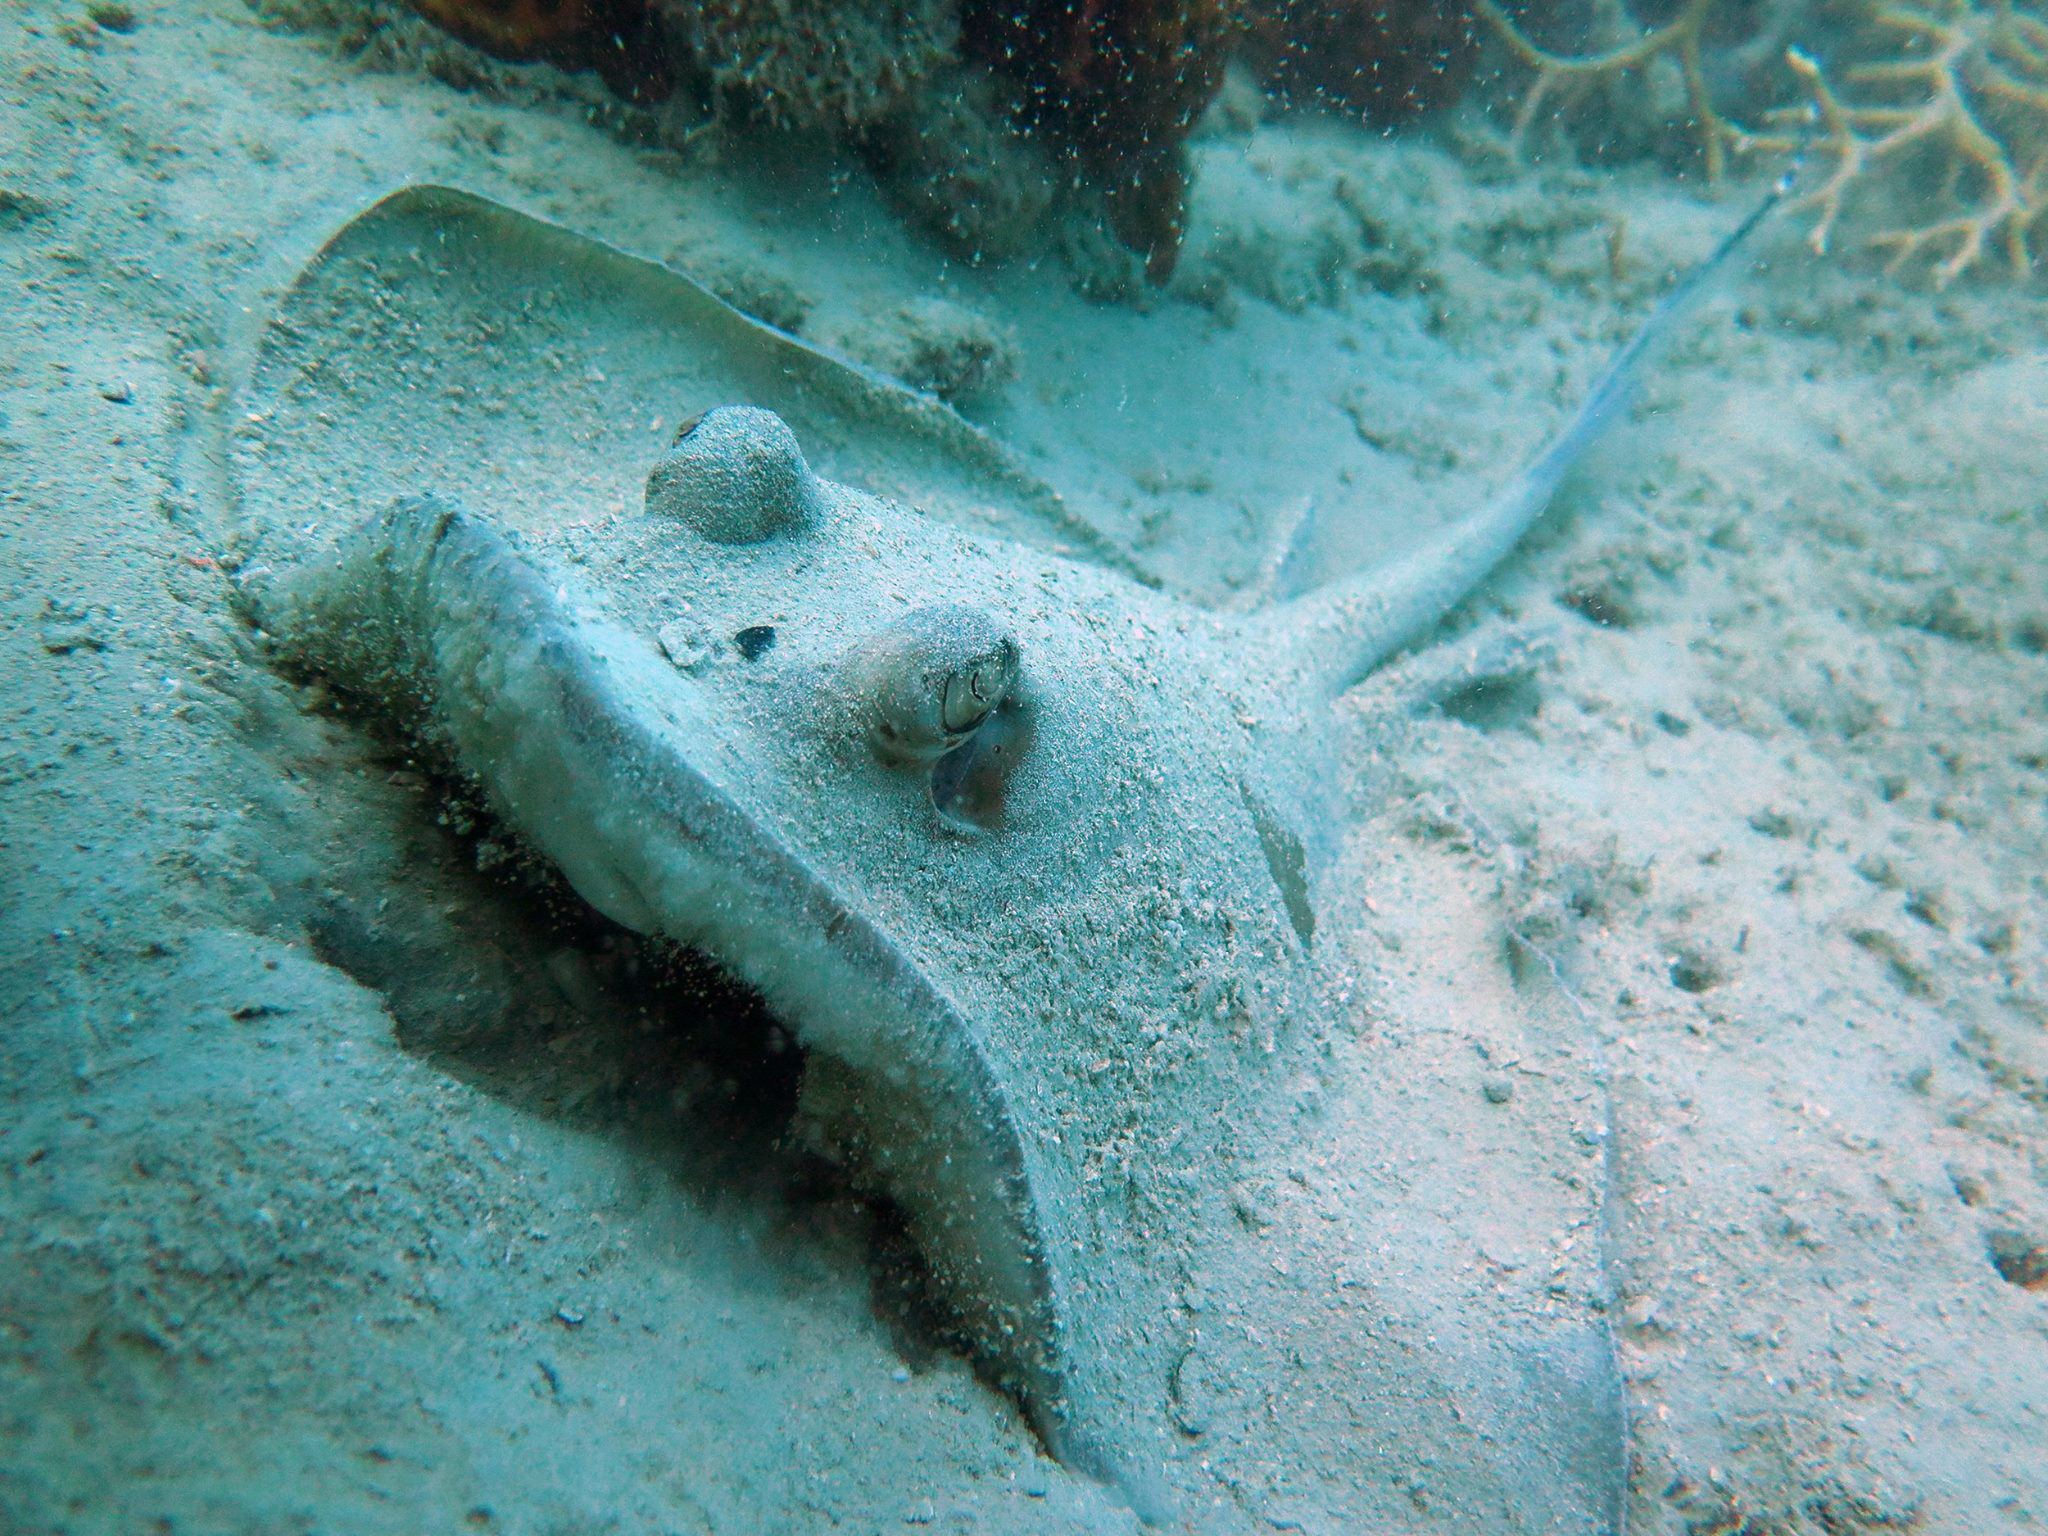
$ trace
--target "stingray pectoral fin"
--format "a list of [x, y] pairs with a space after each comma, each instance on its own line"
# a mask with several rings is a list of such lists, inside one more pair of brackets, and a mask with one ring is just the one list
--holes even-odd
[[[397, 188], [285, 257], [289, 277], [268, 263], [227, 337], [228, 367], [237, 387], [213, 452], [241, 554], [251, 562], [293, 563], [333, 529], [320, 527], [324, 508], [374, 504], [428, 474], [465, 486], [472, 503], [546, 516], [574, 485], [586, 507], [640, 494], [625, 466], [637, 464], [649, 415], [677, 421], [714, 406], [740, 403], [773, 409], [789, 422], [819, 473], [1030, 544], [1065, 546], [1139, 576], [1135, 559], [1000, 441], [943, 403], [826, 348], [748, 316], [684, 273], [463, 189], [418, 182]], [[771, 530], [713, 518], [710, 536], [736, 542]]]
[[375, 699], [439, 748], [484, 789], [499, 812], [591, 902], [619, 922], [701, 948], [756, 987], [806, 1044], [850, 1073], [868, 1166], [908, 1215], [935, 1273], [997, 1378], [1019, 1396], [1051, 1451], [1074, 1466], [1117, 1483], [1138, 1504], [1151, 1485], [1122, 1458], [1074, 1358], [1074, 1286], [1063, 1269], [1055, 1222], [1072, 1206], [1019, 1118], [972, 1015], [945, 993], [872, 918], [793, 850], [733, 780], [755, 756], [734, 743], [677, 671], [483, 520], [434, 499], [404, 499], [362, 524], [333, 551], [264, 589], [256, 605], [285, 657]]
[[[1066, 1311], [1075, 1287], [1060, 1273], [1061, 1251], [1016, 1240], [1020, 1222], [1044, 1231], [1059, 1224], [1053, 1182], [1022, 1141], [987, 1133], [973, 1122], [999, 1090], [936, 1094], [908, 1072], [860, 1065], [821, 1046], [805, 1069], [804, 1116], [840, 1150], [851, 1154], [876, 1186], [894, 1192], [941, 1294], [974, 1344], [985, 1371], [1022, 1404], [1046, 1449], [1061, 1463], [1112, 1486], [1148, 1524], [1164, 1522], [1172, 1507], [1158, 1472], [1127, 1446], [1112, 1412], [1098, 1398]], [[938, 1201], [909, 1192], [949, 1190]], [[1038, 1224], [1025, 1214], [1044, 1209]]]

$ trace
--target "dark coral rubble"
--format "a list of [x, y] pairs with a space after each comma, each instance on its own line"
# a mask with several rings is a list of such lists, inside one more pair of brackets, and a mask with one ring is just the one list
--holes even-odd
[[963, 30], [970, 49], [1023, 86], [1026, 121], [1042, 129], [1105, 197], [1112, 227], [1123, 242], [1144, 257], [1148, 275], [1157, 282], [1170, 275], [1185, 231], [1186, 141], [1196, 119], [1219, 89], [1228, 55], [1238, 29], [1235, 7], [1226, 0], [969, 0]]
[[1402, 123], [1454, 98], [1470, 76], [1476, 42], [1471, 14], [1459, 0], [856, 0], [412, 0], [419, 10], [463, 38], [502, 56], [599, 67], [614, 86], [645, 100], [670, 80], [672, 58], [714, 110], [838, 140], [865, 158], [902, 209], [970, 260], [1001, 259], [1027, 249], [1049, 204], [1064, 190], [1096, 203], [1117, 239], [1140, 257], [1153, 283], [1170, 277], [1186, 233], [1190, 133], [1221, 87], [1228, 63], [1242, 52], [1278, 100], [1330, 103], [1379, 127]]
[[1038, 141], [1016, 129], [1015, 90], [992, 74], [956, 63], [894, 111], [867, 127], [858, 144], [882, 186], [904, 214], [970, 262], [1002, 261], [1029, 251], [1044, 236], [1042, 221], [1056, 194], [1054, 171]]
[[1399, 127], [1456, 101], [1471, 81], [1480, 46], [1478, 20], [1469, 6], [1453, 0], [1248, 0], [1245, 55], [1268, 89], [1289, 105], [1314, 105], [1356, 115], [1369, 125], [1381, 128]]
[[416, 10], [454, 35], [495, 56], [516, 61], [540, 60], [571, 68], [594, 68], [614, 91], [630, 101], [651, 102], [667, 96], [674, 84], [671, 50], [647, 0], [409, 0]]
[[777, 125], [852, 136], [891, 116], [927, 90], [928, 82], [959, 50], [959, 22], [954, 0], [680, 0], [647, 0], [714, 90], [729, 102]]

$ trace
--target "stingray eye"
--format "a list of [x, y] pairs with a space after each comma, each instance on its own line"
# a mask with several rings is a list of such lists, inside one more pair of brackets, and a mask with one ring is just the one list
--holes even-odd
[[930, 765], [976, 731], [1012, 690], [1022, 655], [1015, 639], [986, 611], [964, 606], [919, 608], [890, 624], [853, 650], [847, 667], [851, 689], [864, 716], [870, 745], [883, 761], [899, 766]]
[[809, 468], [794, 434], [776, 413], [753, 407], [722, 405], [684, 423], [671, 446], [649, 475], [644, 502], [649, 515], [678, 519], [712, 541], [725, 544], [753, 543], [814, 524], [821, 515], [822, 503], [817, 481]]
[[984, 668], [978, 666], [970, 670], [956, 671], [945, 678], [941, 702], [941, 722], [944, 732], [956, 737], [972, 731], [983, 721], [998, 701], [1000, 692], [993, 693]]

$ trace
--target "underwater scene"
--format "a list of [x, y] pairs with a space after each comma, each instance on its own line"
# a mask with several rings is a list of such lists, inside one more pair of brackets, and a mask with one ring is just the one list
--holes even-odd
[[2048, 7], [2039, 0], [0, 0], [0, 1533], [1309, 1533], [1313, 1536], [1994, 1536], [2048, 1529], [2048, 300]]

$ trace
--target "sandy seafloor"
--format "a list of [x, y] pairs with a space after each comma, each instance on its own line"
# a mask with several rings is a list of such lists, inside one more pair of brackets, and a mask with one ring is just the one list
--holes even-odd
[[[1173, 287], [1142, 307], [1080, 298], [1070, 252], [985, 273], [947, 262], [825, 152], [714, 130], [677, 149], [636, 144], [586, 120], [595, 89], [541, 68], [448, 82], [422, 27], [377, 61], [232, 0], [139, 4], [132, 31], [96, 28], [76, 7], [0, 6], [0, 602], [0, 1528], [9, 1531], [1121, 1531], [1130, 1511], [1046, 1458], [1014, 1407], [907, 1319], [876, 1217], [782, 1142], [789, 1078], [732, 996], [651, 1017], [597, 928], [484, 874], [441, 792], [270, 671], [229, 606], [221, 520], [192, 465], [232, 306], [277, 254], [408, 176], [450, 180], [701, 273], [818, 338], [887, 364], [936, 322], [1000, 337], [1016, 373], [969, 405], [1178, 589], [1249, 604], [1280, 532], [1313, 501], [1315, 570], [1341, 572], [1481, 494], [1535, 445], [1676, 268], [1709, 248], [1759, 184], [1705, 196], [1652, 166], [1593, 172], [1509, 166], [1470, 124], [1394, 143], [1226, 107], [1205, 127], [1191, 243]], [[2043, 863], [2048, 740], [2048, 307], [2039, 284], [1988, 271], [1936, 296], [1851, 256], [1817, 262], [1783, 223], [1707, 305], [1626, 425], [1570, 483], [1550, 521], [1452, 624], [1518, 623], [1548, 647], [1534, 674], [1451, 711], [1404, 708], [1394, 682], [1353, 702], [1388, 722], [1360, 777], [1329, 918], [1365, 978], [1358, 1046], [1436, 1136], [1375, 1149], [1474, 1232], [1520, 1197], [1488, 1177], [1490, 1147], [1598, 1131], [1602, 1104], [1558, 1110], [1526, 1040], [1569, 1041], [1612, 1082], [1609, 1269], [1632, 1427], [1631, 1529], [1694, 1532], [2034, 1531], [2048, 1524], [2048, 1290], [2013, 1284], [1992, 1260], [2048, 1241], [2048, 984]], [[1186, 1448], [1215, 1478], [1202, 1529], [1333, 1529], [1296, 1474], [1361, 1452], [1326, 1412], [1342, 1362], [1270, 1351], [1265, 1442]], [[1326, 1292], [1311, 1147], [1243, 1203], [1289, 1287]], [[1604, 1234], [1581, 1226], [1471, 1249], [1461, 1268], [1539, 1273]], [[1425, 1446], [1398, 1462], [1400, 1529], [1436, 1531]], [[1342, 1103], [1326, 1137], [1371, 1142], [1371, 1106]], [[649, 402], [650, 452], [678, 411]]]

